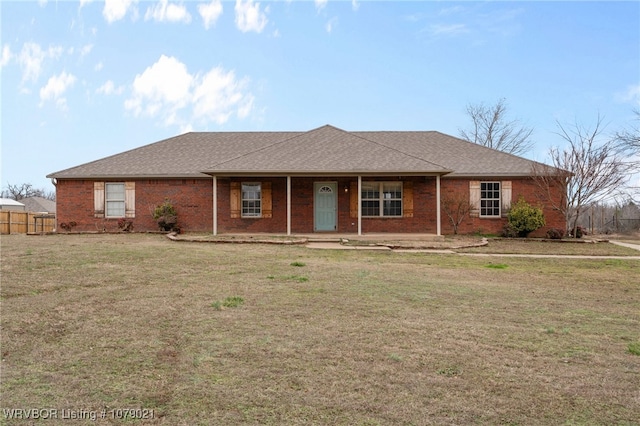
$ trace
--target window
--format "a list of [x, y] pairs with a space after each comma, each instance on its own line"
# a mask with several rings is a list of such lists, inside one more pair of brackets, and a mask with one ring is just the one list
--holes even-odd
[[480, 217], [500, 217], [501, 215], [500, 182], [480, 182]]
[[125, 217], [125, 183], [105, 183], [106, 217]]
[[94, 181], [94, 217], [99, 218], [135, 218], [135, 182], [131, 181], [122, 183]]
[[402, 216], [402, 182], [363, 182], [361, 190], [362, 204], [362, 215], [370, 217], [397, 217]]
[[242, 210], [242, 217], [261, 217], [262, 210], [261, 201], [261, 183], [242, 183], [242, 194], [241, 198]]

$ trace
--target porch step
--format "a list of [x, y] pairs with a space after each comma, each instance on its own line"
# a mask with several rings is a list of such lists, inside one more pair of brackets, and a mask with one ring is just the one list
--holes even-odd
[[319, 237], [318, 237], [311, 237], [313, 238], [308, 238], [308, 242], [328, 243], [338, 243], [342, 242], [342, 238]]

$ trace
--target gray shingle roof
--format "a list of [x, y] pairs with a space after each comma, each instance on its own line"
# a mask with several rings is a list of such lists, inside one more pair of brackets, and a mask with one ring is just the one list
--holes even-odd
[[189, 178], [204, 177], [208, 174], [386, 174], [447, 174], [451, 176], [529, 176], [533, 161], [491, 149], [434, 131], [393, 131], [349, 132], [327, 125], [307, 132], [192, 132], [51, 174], [47, 177], [63, 179], [128, 178]]
[[41, 212], [56, 213], [56, 202], [42, 197], [36, 196], [25, 198], [20, 201], [25, 205], [25, 210], [33, 212]]

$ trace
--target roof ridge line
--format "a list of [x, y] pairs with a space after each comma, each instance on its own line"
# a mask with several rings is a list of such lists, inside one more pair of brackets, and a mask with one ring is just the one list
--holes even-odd
[[[298, 137], [308, 132], [300, 132], [300, 133], [284, 139], [280, 141], [267, 145], [253, 151], [247, 152], [245, 153], [218, 163], [216, 163], [208, 167], [216, 167], [229, 162], [234, 161], [241, 158], [246, 156], [255, 154], [256, 153], [285, 142], [291, 139]], [[259, 131], [254, 133], [260, 133]], [[276, 133], [278, 132], [273, 132]]]
[[[433, 162], [412, 154], [407, 153], [396, 148], [382, 143], [365, 138], [359, 135], [355, 134], [349, 132], [351, 135], [386, 148], [391, 149], [402, 154], [419, 160], [427, 163], [433, 165], [440, 167], [445, 170], [450, 170], [449, 168], [439, 164]], [[397, 133], [402, 133], [401, 131]]]

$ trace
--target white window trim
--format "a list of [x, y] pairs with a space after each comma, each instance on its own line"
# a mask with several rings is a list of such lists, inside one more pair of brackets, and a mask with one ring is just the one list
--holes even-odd
[[[403, 182], [395, 181], [363, 181], [361, 186], [360, 193], [361, 194], [360, 209], [363, 210], [362, 204], [366, 201], [379, 201], [379, 215], [366, 215], [362, 214], [362, 217], [367, 218], [403, 218], [404, 202], [403, 198], [404, 194], [404, 187]], [[384, 201], [400, 201], [401, 208], [400, 209], [400, 214], [396, 215], [384, 215]], [[400, 197], [387, 199], [384, 198], [384, 184], [400, 184]], [[366, 185], [372, 185], [376, 183], [379, 187], [378, 191], [379, 195], [378, 199], [370, 198], [364, 198], [362, 195], [362, 188]]]
[[[501, 181], [481, 181], [480, 184], [479, 212], [479, 218], [502, 218], [502, 200], [503, 196], [502, 191], [502, 187], [503, 185]], [[482, 198], [482, 184], [498, 184], [498, 188], [499, 198]], [[489, 215], [485, 214], [482, 214], [482, 201], [489, 200], [493, 201], [498, 200], [498, 215], [493, 214]], [[491, 207], [492, 211], [495, 207]]]
[[[262, 200], [262, 182], [241, 182], [240, 187], [240, 210], [242, 218], [261, 218], [263, 209]], [[255, 199], [245, 199], [244, 195], [245, 191], [243, 189], [244, 185], [257, 185], [259, 188], [259, 198]], [[258, 214], [245, 214], [244, 205], [244, 200], [251, 201], [260, 201], [260, 206]]]
[[[126, 216], [126, 187], [125, 182], [105, 182], [105, 188], [104, 193], [105, 201], [104, 212], [106, 218], [122, 218]], [[122, 199], [109, 199], [109, 192], [108, 187], [114, 185], [122, 185]], [[122, 215], [109, 215], [109, 203], [122, 203]]]

